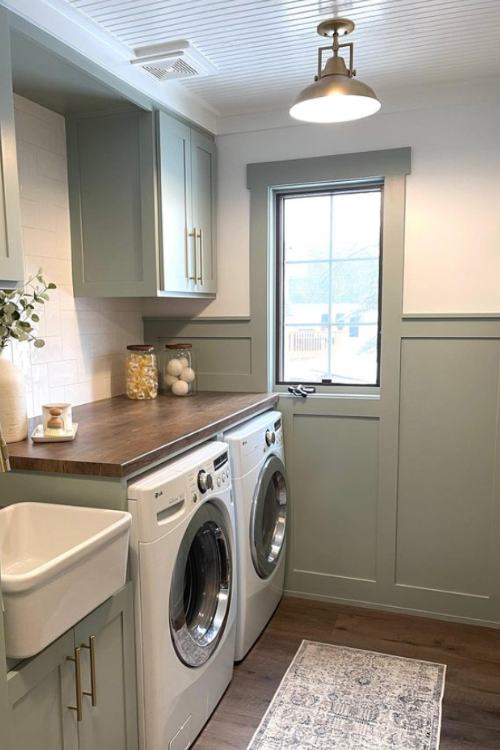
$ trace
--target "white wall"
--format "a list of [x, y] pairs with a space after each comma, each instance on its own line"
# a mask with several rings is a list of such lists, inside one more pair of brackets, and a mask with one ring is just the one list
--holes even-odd
[[41, 266], [47, 279], [56, 283], [58, 288], [50, 293], [50, 300], [42, 314], [39, 333], [46, 341], [45, 348], [37, 349], [25, 343], [16, 346], [12, 357], [22, 365], [25, 374], [30, 417], [40, 413], [42, 403], [54, 401], [68, 401], [74, 404], [84, 403], [124, 392], [124, 361], [126, 344], [143, 341], [141, 302], [136, 300], [106, 300], [74, 299], [72, 292], [70, 235], [64, 118], [27, 100], [15, 96], [15, 110], [26, 277], [34, 274]]
[[218, 299], [206, 308], [202, 315], [247, 315], [249, 311], [248, 276], [249, 254], [249, 196], [245, 183], [245, 168], [248, 163], [408, 146], [412, 146], [412, 174], [408, 177], [405, 256], [405, 313], [500, 313], [500, 99], [491, 102], [492, 84], [481, 89], [468, 86], [466, 101], [462, 85], [414, 93], [408, 92], [404, 108], [386, 107], [380, 114], [362, 121], [332, 126], [293, 125], [291, 119], [271, 114], [249, 118], [233, 118], [221, 122], [221, 129], [240, 131], [218, 136], [219, 166], [219, 265], [221, 274]]

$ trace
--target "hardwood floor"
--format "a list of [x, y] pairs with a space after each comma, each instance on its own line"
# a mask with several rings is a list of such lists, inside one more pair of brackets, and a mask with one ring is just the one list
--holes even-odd
[[500, 630], [491, 629], [293, 598], [286, 598], [281, 603], [262, 636], [243, 662], [235, 668], [234, 678], [215, 712], [193, 747], [197, 750], [245, 750], [302, 639], [315, 640], [448, 664], [443, 709], [443, 718], [440, 750], [500, 750]]

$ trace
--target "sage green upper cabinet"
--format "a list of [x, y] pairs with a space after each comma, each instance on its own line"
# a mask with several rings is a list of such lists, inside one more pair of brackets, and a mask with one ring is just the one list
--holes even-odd
[[216, 204], [216, 159], [215, 142], [197, 131], [191, 130], [191, 137], [192, 205], [192, 218], [196, 241], [195, 248], [197, 255], [197, 289], [206, 293], [216, 293], [216, 240], [215, 236], [216, 220], [215, 214]]
[[155, 296], [158, 290], [157, 247], [155, 224], [155, 190], [153, 117], [151, 113], [138, 110], [109, 114], [69, 116], [67, 126], [70, 204], [74, 291], [76, 296], [104, 297]]
[[196, 291], [195, 253], [195, 237], [192, 229], [191, 172], [191, 131], [189, 127], [164, 113], [158, 112], [159, 184], [159, 191], [161, 238], [161, 264], [163, 288], [175, 294], [192, 293]]
[[216, 291], [215, 235], [215, 148], [213, 140], [163, 112], [156, 117], [153, 113], [136, 109], [123, 112], [87, 114], [68, 117], [68, 146], [74, 286], [76, 296], [119, 297], [130, 296], [213, 297]]
[[0, 288], [11, 288], [24, 279], [20, 207], [14, 117], [9, 24], [5, 10], [0, 8], [0, 180]]
[[161, 111], [158, 116], [159, 174], [162, 262], [164, 289], [174, 295], [187, 292], [212, 296], [216, 291], [215, 230], [215, 145], [213, 140]]

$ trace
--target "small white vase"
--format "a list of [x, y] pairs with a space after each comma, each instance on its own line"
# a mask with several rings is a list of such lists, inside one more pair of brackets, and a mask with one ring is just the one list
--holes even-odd
[[24, 379], [22, 371], [12, 363], [5, 350], [0, 352], [0, 423], [5, 441], [11, 443], [23, 440], [28, 436], [28, 425], [26, 400]]

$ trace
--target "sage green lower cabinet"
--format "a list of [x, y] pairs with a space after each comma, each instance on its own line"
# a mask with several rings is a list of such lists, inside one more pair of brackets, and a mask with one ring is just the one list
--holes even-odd
[[[128, 584], [118, 594], [108, 600], [40, 654], [25, 662], [8, 674], [8, 690], [10, 706], [11, 750], [138, 750], [138, 737], [132, 585]], [[79, 648], [80, 680], [78, 680], [75, 657]], [[76, 709], [81, 694], [81, 721]], [[94, 655], [95, 679], [92, 678], [92, 650]]]
[[131, 585], [123, 603], [115, 596], [88, 616], [74, 628], [76, 647], [81, 646], [81, 665], [85, 691], [93, 692], [88, 680], [92, 673], [91, 648], [95, 653], [95, 706], [92, 706], [92, 696], [84, 697], [83, 721], [78, 724], [79, 750], [134, 750], [137, 746], [137, 704], [135, 680], [135, 649]]
[[20, 207], [14, 117], [10, 45], [10, 33], [6, 10], [0, 9], [0, 184], [0, 288], [11, 288], [24, 279]]
[[66, 707], [74, 705], [75, 695], [74, 668], [68, 657], [73, 657], [74, 647], [74, 632], [69, 631], [36, 657], [22, 664], [19, 669], [8, 673], [8, 689], [11, 712], [7, 719], [10, 725], [11, 750], [31, 750], [35, 748], [42, 750], [78, 750], [78, 732], [74, 712]]

